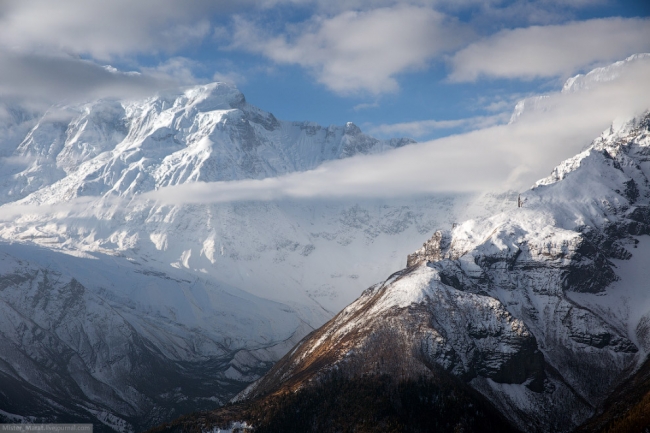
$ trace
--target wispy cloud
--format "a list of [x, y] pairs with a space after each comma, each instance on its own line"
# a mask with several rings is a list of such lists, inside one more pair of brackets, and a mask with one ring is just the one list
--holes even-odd
[[236, 20], [232, 48], [237, 48], [260, 54], [279, 64], [296, 64], [308, 69], [318, 81], [339, 94], [362, 92], [377, 94], [396, 91], [399, 86], [395, 76], [402, 72], [424, 68], [432, 57], [456, 48], [467, 41], [472, 32], [469, 28], [450, 18], [429, 8], [399, 5], [391, 8], [381, 8], [363, 12], [344, 12], [333, 17], [315, 17], [308, 22], [290, 29], [284, 34], [277, 35], [264, 30], [260, 25], [241, 18]]
[[491, 36], [471, 44], [454, 55], [450, 62], [452, 70], [448, 78], [454, 82], [474, 81], [481, 77], [529, 79], [544, 77], [568, 76], [597, 63], [610, 62], [632, 54], [650, 50], [650, 19], [630, 18], [610, 18], [567, 23], [559, 25], [539, 26], [501, 31]]
[[412, 137], [422, 137], [436, 130], [462, 128], [466, 130], [480, 129], [507, 122], [511, 114], [504, 114], [489, 116], [477, 116], [469, 118], [450, 120], [427, 120], [378, 125], [369, 128], [368, 133], [372, 135], [388, 136], [405, 135]]
[[161, 82], [173, 83], [179, 86], [187, 86], [202, 83], [206, 80], [197, 79], [193, 71], [201, 68], [201, 64], [194, 60], [180, 56], [176, 56], [168, 59], [154, 67], [147, 67], [141, 68], [142, 73], [151, 79], [155, 79]]
[[376, 102], [368, 103], [361, 103], [354, 106], [353, 109], [355, 111], [359, 111], [368, 109], [377, 108], [380, 106], [379, 102], [375, 101]]
[[64, 218], [72, 214], [77, 216], [84, 215], [91, 215], [96, 210], [106, 206], [104, 209], [112, 207], [122, 207], [128, 205], [130, 201], [122, 198], [104, 197], [101, 198], [97, 197], [87, 196], [74, 198], [66, 202], [53, 204], [15, 203], [11, 203], [0, 206], [0, 221], [13, 221], [19, 218], [28, 218], [33, 215], [47, 215], [59, 218]]

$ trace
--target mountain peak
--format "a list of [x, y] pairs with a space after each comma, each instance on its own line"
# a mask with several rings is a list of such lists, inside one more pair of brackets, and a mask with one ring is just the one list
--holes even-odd
[[[489, 217], [466, 221], [448, 230], [438, 230], [422, 248], [408, 257], [408, 267], [371, 287], [323, 327], [314, 332], [274, 366], [269, 373], [245, 391], [239, 398], [266, 398], [287, 391], [317, 388], [334, 372], [351, 380], [359, 377], [381, 379], [385, 374], [405, 383], [418, 376], [450, 374], [475, 389], [518, 429], [531, 432], [570, 431], [594, 414], [595, 408], [650, 353], [649, 316], [645, 267], [650, 251], [647, 239], [640, 241], [640, 234], [650, 234], [650, 168], [647, 164], [650, 118], [647, 114], [607, 132], [584, 152], [560, 164], [551, 177], [522, 195], [523, 204]], [[391, 361], [398, 350], [400, 359]]]
[[226, 110], [236, 108], [243, 108], [246, 103], [245, 97], [234, 85], [221, 82], [215, 82], [208, 84], [195, 86], [186, 89], [181, 97], [177, 100], [177, 104], [196, 108], [199, 112], [205, 112], [217, 110]]
[[625, 59], [603, 67], [596, 68], [585, 74], [579, 74], [567, 79], [562, 89], [562, 93], [569, 93], [588, 89], [599, 83], [611, 81], [617, 78], [628, 64], [641, 61], [646, 61], [650, 60], [650, 53], [639, 53], [630, 56]]
[[[569, 78], [565, 82], [561, 90], [560, 94], [569, 94], [581, 92], [589, 90], [604, 83], [615, 80], [630, 67], [641, 62], [650, 62], [650, 53], [640, 53], [629, 56], [625, 59], [603, 67], [596, 68], [585, 74], [579, 74]], [[543, 112], [552, 109], [557, 103], [557, 99], [549, 97], [552, 95], [540, 95], [523, 99], [518, 101], [510, 117], [509, 123], [514, 123], [526, 113], [535, 112]]]
[[345, 134], [351, 136], [356, 136], [362, 133], [360, 128], [352, 122], [347, 122], [345, 126]]

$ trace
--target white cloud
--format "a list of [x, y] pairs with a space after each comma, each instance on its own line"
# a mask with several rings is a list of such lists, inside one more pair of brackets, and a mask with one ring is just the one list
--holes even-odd
[[[172, 0], [113, 0], [109, 1], [67, 0], [56, 1], [42, 0], [5, 0], [0, 2], [0, 96], [20, 104], [46, 104], [110, 97], [140, 97], [166, 87], [193, 84], [197, 82], [192, 70], [196, 65], [190, 60], [180, 57], [164, 58], [177, 50], [205, 38], [213, 32], [208, 18], [217, 13], [239, 10], [242, 4], [251, 4], [253, 0], [236, 3], [226, 0], [191, 0], [183, 3]], [[162, 53], [164, 61], [157, 67], [140, 68], [142, 75], [125, 73], [101, 66], [114, 60], [135, 64], [129, 55]]]
[[148, 76], [163, 81], [172, 82], [180, 86], [187, 86], [196, 84], [202, 81], [195, 77], [193, 70], [202, 67], [199, 63], [191, 59], [183, 57], [172, 57], [155, 67], [149, 68], [142, 68], [142, 72]]
[[454, 55], [451, 60], [452, 71], [449, 77], [452, 82], [473, 81], [482, 76], [494, 78], [511, 78], [530, 79], [542, 77], [567, 76], [597, 63], [609, 62], [636, 53], [650, 50], [650, 20], [635, 18], [608, 18], [569, 23], [560, 25], [538, 26], [501, 31], [487, 38], [471, 44]]
[[246, 77], [242, 74], [235, 71], [221, 72], [219, 71], [214, 73], [212, 77], [213, 81], [223, 82], [231, 84], [240, 85], [246, 82]]
[[354, 106], [353, 109], [354, 111], [358, 111], [375, 108], [378, 108], [380, 105], [378, 101], [374, 101], [376, 102], [368, 103], [361, 103]]
[[505, 115], [486, 116], [478, 116], [469, 118], [450, 120], [427, 120], [397, 123], [393, 124], [383, 124], [371, 127], [367, 132], [371, 135], [392, 136], [401, 135], [406, 135], [412, 137], [420, 137], [429, 134], [435, 130], [444, 129], [462, 128], [469, 129], [481, 129], [501, 123], [506, 123], [510, 116], [509, 114]]
[[289, 30], [290, 36], [283, 35], [275, 36], [266, 33], [249, 21], [240, 18], [235, 21], [235, 27], [233, 47], [261, 54], [280, 64], [296, 64], [306, 68], [314, 74], [318, 81], [337, 93], [344, 94], [365, 91], [375, 95], [398, 90], [397, 74], [426, 67], [429, 60], [436, 55], [455, 48], [467, 40], [470, 31], [459, 23], [431, 9], [411, 6], [397, 6], [392, 8], [382, 8], [364, 12], [345, 12], [330, 18], [315, 17], [307, 23]]
[[211, 26], [205, 18], [208, 13], [221, 9], [232, 10], [234, 3], [226, 1], [195, 0], [180, 2], [172, 0], [118, 0], [104, 1], [70, 0], [55, 1], [43, 0], [4, 0], [0, 5], [0, 43], [13, 49], [24, 50], [47, 48], [89, 55], [98, 59], [109, 60], [112, 56], [155, 51], [170, 52], [207, 36], [211, 31]]
[[521, 117], [519, 121], [509, 125], [501, 125], [419, 144], [410, 145], [384, 154], [358, 157], [327, 163], [312, 171], [291, 174], [277, 178], [231, 182], [197, 183], [166, 188], [144, 195], [144, 199], [158, 200], [162, 203], [198, 203], [249, 200], [269, 200], [287, 197], [315, 197], [398, 196], [437, 192], [458, 192], [505, 188], [524, 189], [548, 174], [555, 165], [578, 152], [616, 119], [628, 118], [648, 109], [650, 104], [650, 59], [631, 63], [617, 79], [585, 91], [548, 95], [554, 102], [547, 111]]
[[18, 52], [0, 49], [0, 97], [20, 100], [61, 101], [75, 102], [79, 99], [85, 100], [109, 97], [120, 97], [125, 98], [143, 96], [162, 87], [167, 87], [175, 83], [172, 78], [161, 73], [156, 76], [119, 72], [113, 69], [100, 66], [92, 62], [67, 55]]

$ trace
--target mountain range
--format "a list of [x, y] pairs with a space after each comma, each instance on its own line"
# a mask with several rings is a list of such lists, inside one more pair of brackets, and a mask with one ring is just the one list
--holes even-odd
[[650, 248], [650, 112], [603, 133], [586, 150], [556, 166], [552, 174], [521, 195], [521, 206], [484, 218], [472, 219], [438, 232], [407, 258], [407, 267], [363, 292], [360, 297], [320, 328], [308, 335], [265, 375], [232, 400], [236, 403], [215, 411], [180, 419], [153, 431], [195, 431], [237, 425], [252, 426], [255, 431], [508, 431], [544, 432], [595, 431], [642, 431], [648, 422], [646, 411], [649, 392], [650, 308], [648, 263]]
[[[281, 410], [296, 409], [286, 390], [314, 393], [305, 405], [344, 386], [351, 401], [372, 401], [378, 393], [418, 401], [408, 415], [386, 405], [388, 425], [429, 425], [415, 408], [427, 409], [433, 395], [448, 405], [437, 406], [453, 427], [568, 431], [608, 406], [607, 393], [630, 380], [647, 355], [644, 276], [637, 273], [646, 251], [648, 188], [646, 172], [647, 116], [606, 131], [588, 150], [558, 166], [551, 176], [520, 196], [525, 206], [517, 208], [518, 193], [448, 194], [382, 199], [242, 201], [175, 205], [140, 199], [146, 193], [181, 184], [269, 178], [316, 168], [325, 162], [415, 145], [411, 139], [379, 140], [363, 134], [355, 124], [325, 127], [309, 122], [286, 122], [247, 103], [243, 95], [231, 85], [216, 83], [162, 93], [143, 100], [101, 100], [83, 104], [54, 106], [45, 111], [6, 105], [1, 110], [0, 183], [0, 420], [21, 422], [94, 421], [98, 430], [130, 432], [145, 429], [188, 412], [211, 409], [232, 399], [282, 399]], [[563, 91], [614, 78], [610, 72], [570, 79]], [[525, 110], [545, 109], [539, 104], [523, 104], [513, 114], [512, 123]], [[236, 409], [218, 421], [243, 422]], [[450, 410], [456, 398], [467, 403], [462, 412]], [[404, 271], [405, 257], [433, 233], [432, 238], [408, 258]], [[356, 415], [376, 417], [360, 404]], [[358, 388], [369, 390], [359, 400]]]
[[0, 167], [0, 239], [2, 285], [0, 338], [4, 349], [0, 355], [0, 415], [9, 420], [93, 420], [110, 430], [131, 431], [148, 427], [186, 412], [224, 403], [264, 372], [306, 334], [325, 322], [369, 285], [401, 265], [403, 254], [413, 248], [434, 227], [487, 208], [507, 207], [514, 199], [513, 193], [456, 196], [445, 195], [393, 200], [294, 200], [168, 205], [138, 199], [144, 194], [172, 185], [214, 181], [261, 179], [314, 168], [325, 161], [384, 151], [414, 143], [408, 139], [377, 140], [364, 134], [353, 124], [325, 127], [308, 122], [285, 122], [248, 104], [242, 94], [230, 84], [214, 83], [134, 101], [101, 100], [84, 104], [55, 106], [41, 113], [14, 106], [5, 106]]

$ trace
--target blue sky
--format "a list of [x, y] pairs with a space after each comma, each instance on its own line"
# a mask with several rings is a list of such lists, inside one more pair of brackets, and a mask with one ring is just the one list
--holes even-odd
[[[174, 1], [170, 0], [112, 1], [81, 1], [9, 0], [0, 4], [0, 95], [7, 99], [50, 101], [145, 94], [161, 88], [220, 80], [234, 81], [250, 102], [286, 120], [309, 120], [328, 125], [353, 121], [369, 133], [380, 136], [409, 136], [422, 141], [477, 127], [506, 121], [516, 101], [526, 96], [558, 90], [567, 77], [624, 58], [633, 53], [650, 51], [650, 10], [647, 2], [602, 0], [535, 1], [361, 0], [335, 1], [310, 0]], [[121, 71], [139, 71], [140, 77], [111, 75], [98, 67], [109, 64]]]
[[[450, 83], [447, 79], [450, 69], [444, 56], [429, 59], [421, 69], [413, 71], [406, 70], [395, 75], [399, 89], [375, 94], [363, 90], [349, 94], [341, 94], [318, 82], [311, 72], [296, 65], [278, 64], [261, 57], [232, 53], [242, 61], [232, 60], [235, 65], [245, 65], [242, 75], [246, 78], [237, 84], [251, 102], [285, 119], [312, 120], [325, 124], [352, 121], [366, 128], [381, 124], [431, 120], [450, 120], [478, 116], [490, 116], [500, 113], [497, 108], [509, 111], [517, 100], [529, 95], [546, 92], [560, 88], [567, 74], [531, 79], [516, 79], [486, 78], [470, 82]], [[580, 8], [560, 8], [559, 16], [544, 24], [557, 24], [575, 20], [584, 20], [614, 16], [631, 17], [647, 16], [648, 8], [638, 1], [622, 2], [604, 2], [600, 5]], [[504, 18], [501, 23], [476, 23], [474, 27], [478, 34], [488, 36], [497, 30], [525, 27], [530, 24], [527, 17]], [[459, 129], [450, 128], [434, 130], [415, 139], [425, 139], [445, 135]], [[472, 20], [480, 20], [466, 15], [468, 11], [460, 11], [458, 18], [472, 25]], [[596, 61], [590, 65], [576, 69], [570, 74], [587, 71], [600, 62]], [[633, 50], [621, 53], [620, 59], [632, 54]], [[212, 53], [206, 53], [206, 60], [210, 63]]]

